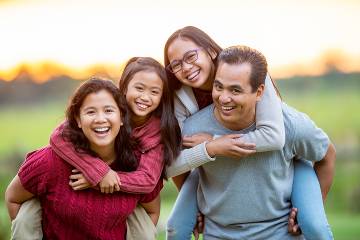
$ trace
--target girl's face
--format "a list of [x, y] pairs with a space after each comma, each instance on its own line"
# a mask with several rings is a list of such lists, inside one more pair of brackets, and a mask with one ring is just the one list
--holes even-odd
[[120, 112], [119, 108], [112, 95], [108, 91], [104, 90], [97, 91], [99, 92], [89, 94], [84, 100], [83, 104], [80, 108], [79, 115], [76, 119], [78, 124], [78, 127], [81, 128], [84, 134], [90, 142], [90, 147], [94, 152], [98, 153], [104, 152], [105, 148], [114, 151], [114, 147], [115, 139], [119, 132], [120, 128], [122, 124]]
[[134, 124], [138, 126], [144, 123], [151, 117], [151, 113], [156, 110], [159, 105], [162, 96], [163, 88], [163, 82], [161, 78], [153, 71], [140, 71], [135, 74], [128, 84], [126, 94], [126, 100], [129, 107], [132, 113], [131, 119]]
[[[188, 86], [195, 88], [199, 88], [205, 90], [211, 90], [212, 88], [214, 72], [215, 72], [215, 67], [213, 63], [212, 58], [208, 52], [190, 40], [180, 38], [176, 38], [170, 45], [167, 52], [170, 64], [173, 64], [177, 62], [181, 64], [181, 70], [175, 73], [175, 75], [179, 81]], [[188, 57], [196, 49], [197, 56], [195, 61], [186, 61]]]

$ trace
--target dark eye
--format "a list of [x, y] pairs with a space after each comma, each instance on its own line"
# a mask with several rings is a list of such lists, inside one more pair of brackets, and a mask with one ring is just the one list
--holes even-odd
[[86, 113], [87, 115], [91, 115], [95, 113], [95, 111], [93, 110], [90, 110], [86, 111]]
[[136, 89], [140, 91], [143, 90], [143, 87], [139, 86], [135, 86], [135, 90]]
[[215, 82], [214, 87], [217, 91], [222, 90], [222, 86], [218, 84], [216, 84]]
[[232, 90], [233, 95], [234, 94], [239, 94], [243, 92], [239, 89], [236, 89], [236, 88]]
[[111, 113], [115, 111], [114, 110], [110, 108], [109, 109], [105, 109], [106, 114], [107, 113]]
[[190, 52], [184, 57], [184, 61], [188, 63], [191, 63], [197, 60], [197, 53], [196, 51], [192, 51]]
[[171, 66], [172, 71], [176, 71], [180, 69], [181, 69], [181, 62], [177, 61], [173, 61], [170, 66]]
[[160, 91], [154, 90], [152, 92], [153, 95], [159, 95], [160, 93]]

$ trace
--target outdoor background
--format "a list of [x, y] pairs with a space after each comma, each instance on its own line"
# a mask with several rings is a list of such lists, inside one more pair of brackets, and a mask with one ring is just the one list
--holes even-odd
[[[94, 74], [111, 78], [115, 83], [119, 79], [124, 62], [132, 56], [151, 56], [162, 62], [163, 46], [168, 36], [177, 29], [190, 24], [201, 28], [223, 47], [238, 44], [248, 45], [263, 52], [269, 63], [269, 72], [276, 81], [285, 102], [310, 116], [317, 124], [327, 132], [337, 149], [336, 171], [333, 186], [326, 202], [327, 215], [336, 239], [359, 239], [360, 233], [360, 90], [360, 2], [355, 0], [281, 1], [236, 1], [224, 0], [219, 3], [204, 1], [90, 1], [0, 0], [0, 214], [0, 240], [9, 239], [10, 225], [3, 199], [5, 189], [24, 158], [26, 152], [47, 144], [52, 129], [63, 120], [68, 97], [79, 84]], [[164, 226], [177, 194], [172, 182], [167, 182], [162, 193], [162, 204], [159, 240], [164, 238]]]

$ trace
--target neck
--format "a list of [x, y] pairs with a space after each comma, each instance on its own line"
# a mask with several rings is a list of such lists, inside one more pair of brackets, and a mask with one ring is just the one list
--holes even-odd
[[205, 91], [212, 91], [213, 83], [214, 82], [210, 79], [208, 79], [208, 80], [205, 84], [198, 88]]
[[134, 128], [144, 125], [150, 118], [151, 116], [151, 114], [149, 114], [145, 116], [138, 116], [134, 114], [132, 114], [131, 117], [131, 127]]
[[99, 156], [103, 161], [110, 165], [116, 158], [116, 154], [114, 150], [114, 145], [112, 144], [111, 146], [101, 147], [94, 150]]

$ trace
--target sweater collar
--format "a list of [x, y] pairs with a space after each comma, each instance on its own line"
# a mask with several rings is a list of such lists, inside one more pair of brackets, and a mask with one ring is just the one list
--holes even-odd
[[139, 149], [143, 152], [144, 152], [156, 146], [161, 143], [161, 124], [160, 119], [154, 116], [152, 116], [146, 123], [141, 126], [137, 127], [132, 130], [131, 135], [132, 138], [137, 140], [139, 144]]

